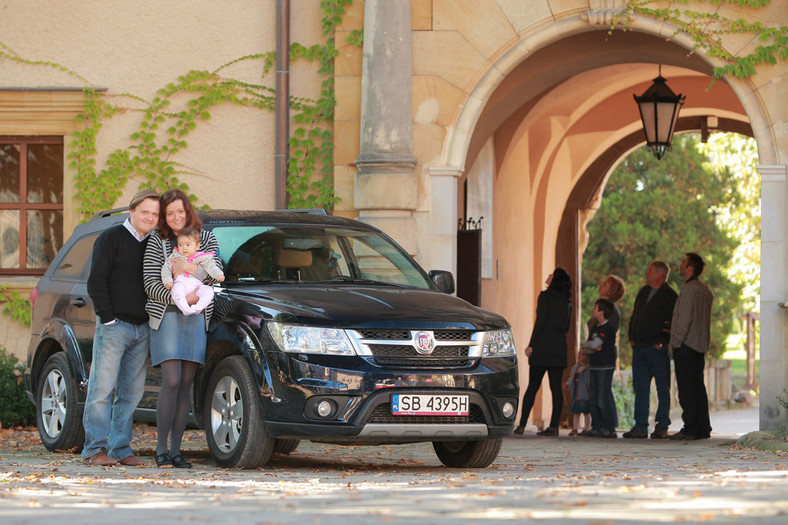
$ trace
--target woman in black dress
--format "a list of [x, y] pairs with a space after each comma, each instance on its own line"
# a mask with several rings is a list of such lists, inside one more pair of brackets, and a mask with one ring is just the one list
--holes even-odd
[[549, 427], [536, 433], [543, 436], [557, 436], [563, 401], [562, 386], [563, 371], [567, 366], [567, 334], [570, 326], [571, 310], [571, 278], [563, 268], [557, 268], [545, 281], [549, 288], [539, 294], [537, 305], [536, 320], [530, 341], [525, 353], [529, 360], [529, 381], [523, 399], [520, 423], [514, 430], [514, 434], [522, 434], [534, 403], [535, 397], [541, 385], [544, 374], [547, 372], [552, 396], [552, 413]]

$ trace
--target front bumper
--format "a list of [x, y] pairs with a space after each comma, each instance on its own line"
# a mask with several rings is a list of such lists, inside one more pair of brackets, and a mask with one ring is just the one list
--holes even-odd
[[[288, 377], [292, 380], [274, 385], [268, 396], [262, 398], [267, 431], [272, 437], [284, 439], [302, 439], [325, 443], [363, 444], [408, 443], [425, 441], [476, 440], [507, 436], [512, 432], [518, 404], [518, 388], [515, 358], [480, 358], [472, 368], [458, 370], [393, 370], [371, 366], [362, 358], [300, 357], [278, 355], [273, 362], [287, 368], [287, 374], [272, 374], [273, 377]], [[465, 416], [408, 416], [391, 414], [391, 401], [393, 393], [455, 395], [460, 394], [469, 396], [469, 414]], [[328, 417], [320, 417], [315, 407], [322, 400], [330, 400], [336, 408]], [[509, 417], [504, 416], [503, 407], [508, 403], [515, 408]]]

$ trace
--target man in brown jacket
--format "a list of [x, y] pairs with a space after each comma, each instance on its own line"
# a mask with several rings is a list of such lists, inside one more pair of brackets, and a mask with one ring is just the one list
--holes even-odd
[[709, 438], [711, 431], [707, 393], [704, 382], [705, 355], [710, 346], [710, 329], [713, 295], [707, 286], [699, 280], [705, 265], [703, 260], [697, 253], [687, 253], [678, 270], [685, 282], [676, 300], [671, 324], [670, 345], [673, 350], [673, 355], [679, 400], [682, 410], [683, 429], [669, 437], [673, 440], [693, 440]]

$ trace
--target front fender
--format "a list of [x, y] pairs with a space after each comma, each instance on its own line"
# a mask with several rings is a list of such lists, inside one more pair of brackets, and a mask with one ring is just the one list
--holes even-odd
[[213, 371], [221, 360], [232, 355], [242, 355], [246, 360], [255, 382], [255, 387], [260, 394], [261, 398], [277, 399], [275, 383], [272, 378], [270, 366], [265, 359], [262, 345], [252, 327], [243, 320], [226, 318], [222, 323], [212, 328], [208, 335], [205, 367], [197, 389], [203, 394], [195, 405], [200, 413], [204, 408], [204, 393]]

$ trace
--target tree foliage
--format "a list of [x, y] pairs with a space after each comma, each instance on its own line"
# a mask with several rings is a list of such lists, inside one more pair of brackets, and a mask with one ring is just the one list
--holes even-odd
[[621, 277], [627, 286], [627, 292], [619, 305], [621, 312], [620, 350], [622, 365], [627, 366], [631, 361], [631, 348], [627, 341], [626, 332], [637, 292], [645, 283], [645, 271], [652, 260], [663, 260], [670, 265], [669, 283], [678, 293], [683, 283], [677, 269], [686, 252], [698, 252], [707, 263], [702, 279], [711, 289], [715, 297], [712, 316], [711, 356], [719, 356], [723, 352], [727, 335], [733, 331], [735, 321], [745, 307], [742, 297], [746, 279], [734, 279], [737, 249], [742, 238], [759, 238], [757, 217], [745, 226], [740, 225], [743, 211], [760, 205], [752, 192], [742, 192], [740, 188], [759, 184], [749, 177], [745, 180], [729, 166], [710, 161], [709, 156], [700, 149], [699, 136], [692, 134], [674, 136], [673, 151], [658, 160], [643, 148], [634, 151], [615, 169], [606, 186], [600, 208], [588, 225], [589, 243], [583, 258], [582, 284], [582, 304], [584, 318], [588, 318], [597, 294], [597, 287], [606, 275], [613, 273]]

